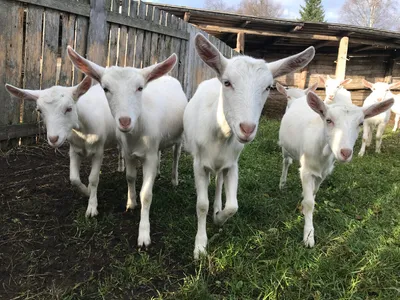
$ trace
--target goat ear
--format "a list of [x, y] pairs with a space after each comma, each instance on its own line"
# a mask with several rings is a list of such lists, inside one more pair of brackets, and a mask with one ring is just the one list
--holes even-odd
[[326, 110], [327, 112], [326, 106], [324, 103], [314, 92], [310, 91], [307, 95], [307, 102], [311, 109], [312, 109], [322, 117], [325, 117], [326, 115]]
[[400, 81], [398, 81], [398, 82], [390, 84], [389, 87], [389, 89], [392, 89], [400, 87]]
[[373, 83], [370, 82], [364, 79], [362, 79], [362, 81], [365, 87], [367, 87], [371, 89], [373, 88]]
[[173, 69], [177, 61], [177, 56], [174, 52], [171, 56], [162, 62], [159, 63], [146, 68], [143, 68], [141, 71], [145, 79], [146, 84], [151, 81], [161, 77], [162, 76], [163, 76]]
[[24, 99], [25, 100], [29, 100], [36, 101], [40, 96], [40, 90], [34, 90], [20, 89], [9, 84], [6, 84], [5, 87], [8, 92], [12, 95], [18, 98]]
[[211, 42], [205, 37], [199, 33], [195, 37], [195, 47], [197, 52], [201, 59], [217, 73], [218, 77], [222, 76], [227, 64], [227, 60]]
[[86, 59], [81, 56], [69, 46], [67, 48], [68, 55], [73, 64], [82, 72], [91, 77], [100, 83], [104, 72], [104, 68]]
[[[319, 79], [324, 86], [326, 82], [326, 81], [324, 77], [323, 76], [319, 76]], [[329, 78], [329, 75], [328, 76]]]
[[79, 98], [83, 95], [91, 88], [92, 84], [92, 78], [88, 76], [86, 76], [75, 88], [74, 86], [73, 97], [74, 101], [78, 101]]
[[302, 52], [295, 55], [284, 58], [267, 64], [267, 65], [273, 76], [275, 78], [288, 74], [298, 69], [304, 68], [314, 57], [315, 53], [315, 49], [311, 46]]
[[276, 87], [279, 93], [280, 93], [285, 96], [287, 96], [287, 94], [286, 90], [280, 83], [276, 82]]
[[318, 82], [315, 83], [311, 86], [306, 89], [305, 92], [306, 94], [311, 91], [315, 92], [317, 90], [318, 86]]
[[340, 82], [341, 87], [342, 86], [350, 83], [352, 80], [351, 78], [347, 78], [349, 79], [345, 79]]
[[365, 119], [373, 117], [377, 115], [386, 111], [391, 108], [394, 103], [394, 99], [392, 98], [389, 99], [375, 104], [374, 104], [364, 109], [363, 110]]

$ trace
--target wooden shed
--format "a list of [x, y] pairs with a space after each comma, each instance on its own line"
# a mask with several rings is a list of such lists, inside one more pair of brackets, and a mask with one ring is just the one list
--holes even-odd
[[[265, 18], [177, 6], [154, 4], [159, 8], [175, 15], [222, 40], [228, 45], [244, 54], [271, 61], [299, 52], [312, 45], [316, 48], [316, 57], [308, 67], [296, 73], [277, 79], [284, 85], [304, 88], [318, 81], [319, 75], [353, 79], [351, 83], [345, 87], [352, 92], [353, 102], [360, 106], [369, 93], [368, 89], [363, 86], [362, 79], [374, 82], [378, 81], [395, 82], [400, 80], [400, 33], [340, 24], [307, 22]], [[267, 115], [278, 117], [282, 116], [286, 104], [284, 99], [277, 92], [272, 92], [266, 110]], [[324, 96], [324, 90], [321, 82], [317, 92]]]

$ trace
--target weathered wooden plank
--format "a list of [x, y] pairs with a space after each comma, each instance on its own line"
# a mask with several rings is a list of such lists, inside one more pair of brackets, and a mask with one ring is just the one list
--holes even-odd
[[[135, 28], [166, 35], [182, 39], [189, 39], [187, 34], [178, 30], [167, 27], [154, 24], [138, 19], [129, 18], [129, 17], [118, 14], [114, 12], [110, 12], [107, 17], [107, 21], [111, 23], [117, 24], [124, 25]], [[140, 5], [146, 5], [142, 1]]]
[[[158, 57], [159, 63], [167, 58], [167, 54], [165, 51], [165, 42], [166, 36], [164, 35], [159, 35], [158, 46], [159, 51], [158, 52]], [[166, 26], [166, 13], [165, 11], [161, 11], [160, 14], [160, 25], [162, 26]]]
[[[18, 124], [20, 121], [20, 100], [10, 96], [5, 89], [4, 83], [9, 83], [20, 87], [22, 83], [22, 64], [23, 42], [23, 8], [21, 4], [14, 2], [2, 1], [0, 4], [0, 25], [3, 29], [0, 35], [0, 64], [2, 72], [0, 76], [2, 83], [0, 87], [0, 124]], [[4, 149], [8, 146], [17, 146], [18, 140], [13, 140], [8, 142], [0, 143], [0, 148]]]
[[[143, 66], [144, 46], [144, 30], [138, 29], [136, 31], [136, 37], [135, 54], [134, 67], [138, 68], [142, 68]], [[145, 19], [146, 11], [146, 7], [145, 3], [141, 2], [138, 3], [137, 12], [137, 19]]]
[[[89, 19], [85, 17], [78, 16], [76, 22], [76, 35], [75, 50], [81, 55], [90, 59], [92, 59], [96, 62], [103, 58], [93, 58], [97, 50], [92, 48], [92, 55], [87, 54], [89, 50], [88, 44], [89, 34], [88, 36], [89, 28]], [[78, 83], [84, 78], [84, 74], [74, 67], [73, 72], [73, 85]], [[103, 57], [105, 59], [105, 53]]]
[[90, 15], [90, 6], [89, 6], [87, 1], [83, 2], [83, 1], [78, 2], [53, 0], [17, 0], [17, 1], [30, 4], [52, 9], [77, 15], [89, 17]]
[[[0, 126], [0, 141], [6, 141], [19, 138], [30, 137], [31, 141], [33, 136], [37, 135], [44, 132], [43, 128], [39, 128], [39, 124], [35, 124], [30, 123], [26, 124], [17, 124], [5, 126]], [[27, 140], [29, 139], [24, 139]]]
[[337, 79], [343, 80], [345, 78], [346, 72], [347, 54], [348, 50], [349, 38], [347, 37], [343, 37], [340, 41], [338, 53], [336, 70], [335, 74]]
[[[143, 59], [142, 68], [150, 66], [151, 62], [150, 60], [151, 56], [151, 50], [150, 52], [151, 46], [151, 31], [146, 31], [144, 32], [143, 49]], [[153, 6], [149, 5], [146, 4], [146, 14], [145, 19], [147, 23], [150, 23], [152, 19], [153, 11]]]
[[48, 88], [56, 84], [57, 63], [58, 47], [59, 29], [60, 17], [60, 13], [56, 11], [52, 10], [46, 10], [45, 13], [44, 31], [43, 54], [42, 77], [41, 88], [43, 89]]
[[[110, 24], [109, 39], [108, 57], [108, 61], [107, 66], [112, 66], [117, 65], [118, 56], [119, 32], [119, 25], [115, 24]], [[112, 0], [111, 3], [112, 3], [111, 10], [112, 11], [118, 14], [119, 14], [119, 1], [117, 0]]]
[[87, 57], [91, 60], [100, 65], [105, 66], [107, 61], [107, 57], [108, 41], [107, 39], [109, 30], [108, 29], [109, 27], [106, 21], [106, 13], [105, 0], [91, 0], [90, 5], [91, 9], [90, 14], [90, 18], [89, 31], [87, 41]]
[[[179, 55], [178, 60], [179, 61], [178, 68], [178, 80], [180, 81], [182, 86], [184, 86], [185, 79], [186, 61], [186, 48], [187, 44], [185, 40], [181, 40], [180, 43]], [[186, 24], [183, 20], [179, 20], [179, 29], [186, 32], [187, 28]]]
[[[172, 76], [178, 79], [179, 66], [180, 46], [181, 39], [175, 38], [173, 38], [172, 41], [171, 52], [167, 54], [170, 55], [173, 53], [175, 53], [178, 57], [178, 61], [174, 68], [172, 69], [170, 73], [171, 75]], [[179, 29], [179, 19], [173, 15], [172, 14], [171, 20], [171, 24], [170, 26], [174, 29], [180, 30]]]
[[[128, 27], [128, 34], [127, 32], [128, 38], [127, 42], [126, 59], [126, 66], [134, 66], [135, 58], [136, 38], [136, 28]], [[131, 0], [130, 5], [130, 9], [129, 16], [132, 18], [137, 18], [137, 9], [138, 9], [136, 1]]]
[[61, 51], [61, 67], [59, 80], [58, 84], [64, 86], [71, 86], [73, 77], [72, 76], [72, 70], [73, 66], [68, 56], [67, 51], [67, 47], [68, 45], [72, 47], [74, 46], [75, 32], [75, 28], [76, 16], [71, 14], [64, 13], [62, 16], [62, 28]]
[[[29, 6], [27, 12], [26, 29], [25, 52], [24, 84], [24, 87], [28, 89], [40, 89], [41, 71], [40, 69], [42, 53], [42, 24], [44, 9], [36, 6]], [[37, 118], [36, 105], [35, 101], [24, 101], [23, 123], [31, 123], [36, 122]]]
[[[155, 32], [152, 32], [151, 35], [151, 52], [150, 63], [151, 65], [156, 63], [159, 62], [158, 50], [158, 46], [159, 34]], [[152, 22], [153, 24], [158, 25], [159, 25], [160, 19], [160, 11], [155, 6], [153, 10]]]
[[[128, 35], [128, 27], [121, 24], [120, 28], [119, 39], [119, 51], [117, 65], [120, 66], [126, 66], [127, 43]], [[121, 0], [121, 5], [120, 10], [122, 15], [127, 16], [128, 16], [129, 12], [129, 0]]]

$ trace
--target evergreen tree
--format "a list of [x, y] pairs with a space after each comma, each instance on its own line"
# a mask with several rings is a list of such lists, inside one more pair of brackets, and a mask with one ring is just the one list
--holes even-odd
[[301, 6], [300, 12], [301, 18], [302, 21], [321, 22], [325, 22], [324, 17], [325, 19], [325, 13], [322, 5], [321, 0], [305, 0], [305, 6]]

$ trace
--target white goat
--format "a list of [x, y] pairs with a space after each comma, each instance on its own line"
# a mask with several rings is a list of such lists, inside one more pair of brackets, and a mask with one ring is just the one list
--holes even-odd
[[279, 92], [286, 97], [287, 101], [287, 105], [286, 110], [289, 108], [294, 100], [302, 97], [306, 95], [310, 91], [311, 91], [315, 92], [318, 86], [318, 82], [314, 84], [306, 89], [292, 88], [285, 88], [284, 86], [277, 82], [276, 87], [278, 91]]
[[327, 106], [316, 94], [310, 92], [305, 96], [295, 101], [282, 119], [279, 134], [279, 143], [282, 148], [283, 158], [283, 167], [279, 187], [283, 188], [286, 182], [288, 169], [293, 159], [300, 161], [300, 175], [303, 191], [302, 209], [305, 221], [303, 240], [306, 246], [311, 247], [315, 244], [314, 240], [313, 213], [316, 194], [321, 183], [333, 171], [335, 159], [342, 163], [351, 161], [353, 154], [353, 148], [359, 132], [359, 128], [364, 120], [372, 117], [390, 108], [393, 103], [393, 99], [382, 102], [366, 108], [361, 108], [352, 104], [335, 103]]
[[392, 130], [394, 133], [397, 130], [399, 121], [400, 119], [400, 94], [396, 94], [398, 95], [394, 95], [395, 102], [391, 109], [392, 112], [395, 113], [395, 117], [394, 126]]
[[179, 82], [170, 76], [164, 76], [174, 67], [178, 57], [174, 54], [161, 63], [142, 69], [138, 69], [130, 67], [116, 67], [104, 68], [80, 56], [72, 48], [68, 47], [68, 54], [74, 65], [84, 73], [98, 81], [104, 90], [114, 118], [114, 123], [117, 128], [117, 137], [121, 146], [126, 165], [126, 176], [128, 187], [127, 209], [133, 209], [137, 204], [135, 186], [138, 160], [143, 163], [143, 182], [140, 194], [141, 206], [141, 218], [139, 226], [138, 245], [147, 247], [151, 242], [149, 217], [153, 186], [157, 171], [159, 157], [159, 150], [174, 146], [174, 160], [172, 174], [172, 181], [174, 185], [178, 185], [178, 165], [181, 149], [181, 140], [183, 129], [183, 113], [187, 103], [187, 99]]
[[[209, 176], [210, 172], [216, 172], [216, 187], [213, 218], [215, 224], [222, 225], [229, 218], [235, 214], [238, 208], [237, 198], [238, 178], [238, 158], [245, 144], [252, 141], [255, 137], [261, 112], [275, 78], [287, 74], [305, 66], [311, 61], [315, 53], [314, 47], [310, 47], [301, 53], [293, 56], [270, 63], [246, 56], [237, 56], [227, 60], [202, 34], [197, 34], [195, 38], [196, 49], [201, 59], [217, 73], [217, 78], [207, 80], [201, 83], [186, 108], [184, 115], [185, 146], [194, 158], [194, 172], [197, 195], [197, 205], [198, 231], [196, 236], [194, 254], [195, 259], [206, 252], [207, 239], [206, 226], [206, 218], [209, 206], [208, 194]], [[224, 209], [222, 209], [222, 186], [225, 182], [225, 190], [226, 200]]]
[[[70, 144], [70, 180], [72, 185], [89, 198], [88, 206], [86, 212], [86, 217], [98, 215], [97, 189], [99, 180], [99, 175], [105, 148], [116, 146], [116, 136], [115, 132], [116, 128], [107, 100], [100, 85], [95, 85], [91, 87], [92, 81], [91, 77], [86, 77], [78, 86], [70, 87], [54, 86], [44, 90], [35, 90], [19, 89], [6, 83], [6, 88], [9, 93], [17, 97], [36, 101], [38, 110], [46, 126], [47, 132], [47, 138], [49, 145], [55, 148], [61, 147], [67, 139]], [[92, 161], [91, 170], [89, 178], [89, 185], [85, 186], [81, 181], [80, 176], [80, 169], [81, 161], [84, 156], [91, 157]], [[123, 167], [119, 156], [119, 171], [122, 171]]]
[[335, 102], [337, 103], [340, 102], [350, 104], [352, 103], [351, 98], [351, 93], [343, 87], [352, 81], [352, 79], [350, 79], [340, 80], [331, 78], [328, 74], [326, 81], [323, 76], [319, 76], [320, 80], [325, 86], [325, 90], [326, 96], [324, 102], [327, 104], [331, 104]]
[[[385, 129], [390, 119], [390, 110], [387, 110], [376, 116], [364, 122], [363, 130], [363, 134], [362, 145], [358, 155], [362, 157], [365, 153], [366, 146], [370, 146], [372, 139], [373, 128], [377, 127], [376, 138], [376, 154], [381, 152], [382, 137]], [[400, 82], [392, 84], [381, 82], [372, 83], [367, 81], [363, 79], [363, 84], [372, 90], [372, 92], [365, 100], [362, 107], [367, 107], [375, 103], [377, 103], [390, 98], [394, 98], [394, 96], [389, 89], [400, 86]]]

